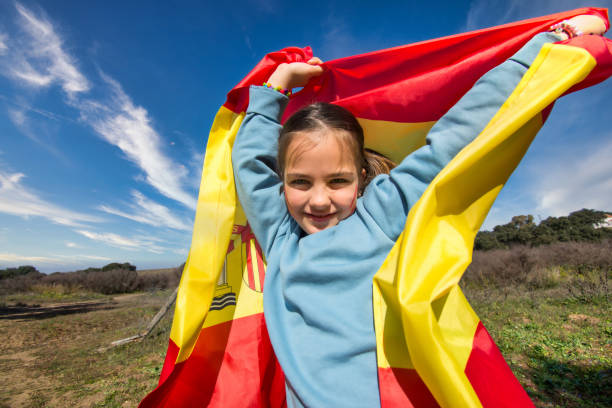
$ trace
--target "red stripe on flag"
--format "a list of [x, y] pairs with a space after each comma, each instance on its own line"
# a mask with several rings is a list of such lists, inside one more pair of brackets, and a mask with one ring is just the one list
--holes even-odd
[[378, 371], [380, 388], [381, 408], [393, 408], [397, 407], [408, 408], [412, 407], [419, 408], [429, 408], [440, 407], [418, 374], [415, 369], [389, 368], [379, 368]]
[[246, 244], [247, 264], [247, 266], [248, 286], [254, 290], [255, 288], [254, 272], [253, 263], [253, 253], [250, 240], [248, 240], [244, 243]]
[[465, 369], [465, 373], [484, 407], [534, 407], [533, 403], [512, 372], [483, 324], [480, 321], [474, 336], [473, 347]]
[[[284, 375], [273, 353], [262, 313], [219, 324], [202, 330], [193, 351], [187, 360], [173, 366], [160, 385], [141, 402], [139, 408], [156, 407], [236, 407], [240, 406], [259, 407], [286, 407]], [[171, 343], [169, 350], [178, 352], [178, 348]]]
[[263, 292], [265, 273], [265, 268], [262, 256], [263, 252], [257, 240], [255, 240], [256, 253], [258, 269], [258, 277], [260, 284], [260, 291]]
[[169, 376], [174, 368], [175, 362], [180, 350], [178, 346], [169, 338], [169, 343], [162, 370], [160, 376], [159, 380], [158, 385], [162, 384]]

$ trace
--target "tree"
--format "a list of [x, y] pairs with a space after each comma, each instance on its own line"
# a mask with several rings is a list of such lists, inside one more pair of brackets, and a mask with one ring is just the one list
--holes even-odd
[[118, 263], [114, 262], [106, 265], [101, 268], [101, 271], [106, 271], [116, 269], [123, 269], [127, 270], [134, 271], [136, 270], [136, 266], [132, 265], [128, 262], [124, 263]]
[[475, 241], [474, 249], [479, 250], [502, 249], [506, 247], [497, 240], [496, 233], [491, 231], [481, 231], [477, 233]]
[[28, 265], [23, 265], [25, 266], [20, 266], [16, 268], [8, 268], [0, 271], [0, 279], [4, 279], [31, 274], [34, 276], [42, 276], [43, 274], [38, 271], [34, 266]]
[[588, 209], [583, 209], [571, 213], [567, 216], [546, 218], [536, 226], [533, 215], [520, 215], [512, 217], [511, 221], [507, 224], [495, 226], [492, 231], [482, 231], [478, 233], [475, 242], [475, 248], [484, 250], [502, 248], [506, 248], [516, 244], [536, 246], [560, 242], [576, 241], [580, 242], [589, 241], [600, 241], [601, 239], [612, 238], [612, 228], [594, 228], [607, 217], [607, 212]]

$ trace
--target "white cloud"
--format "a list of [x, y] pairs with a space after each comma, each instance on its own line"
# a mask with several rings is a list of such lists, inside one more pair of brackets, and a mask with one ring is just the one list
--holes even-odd
[[0, 95], [0, 98], [8, 103], [6, 104], [13, 107], [7, 109], [10, 110], [16, 110], [25, 113], [26, 111], [34, 113], [48, 119], [55, 121], [66, 121], [76, 123], [77, 121], [70, 118], [66, 116], [62, 115], [46, 110], [32, 106], [21, 98], [12, 99], [8, 98], [4, 95]]
[[18, 127], [22, 127], [25, 123], [26, 122], [26, 118], [25, 111], [21, 109], [13, 109], [9, 108], [8, 110], [8, 114], [9, 118], [14, 125]]
[[72, 211], [61, 207], [47, 201], [37, 196], [35, 192], [31, 191], [21, 184], [21, 180], [26, 176], [22, 173], [8, 173], [0, 170], [0, 212], [23, 217], [37, 216], [45, 218], [57, 224], [71, 226], [82, 226], [84, 222], [101, 222], [100, 218]]
[[26, 60], [21, 60], [19, 64], [13, 68], [12, 73], [13, 76], [29, 85], [32, 85], [36, 87], [45, 87], [51, 84], [54, 78], [50, 75], [42, 74], [34, 69]]
[[[75, 256], [77, 259], [94, 260], [109, 261], [113, 259], [111, 258], [102, 256], [92, 255], [77, 255]], [[60, 258], [72, 258], [73, 256], [63, 256]]]
[[549, 216], [565, 216], [572, 212], [585, 208], [608, 211], [612, 210], [612, 161], [608, 159], [612, 156], [612, 140], [605, 141], [606, 137], [596, 138], [594, 134], [589, 134], [592, 139], [603, 139], [603, 142], [575, 145], [562, 144], [555, 147], [546, 144], [545, 153], [530, 157], [519, 172], [521, 181], [506, 186], [485, 220], [482, 229], [491, 230], [494, 226], [509, 223], [513, 215], [530, 214], [535, 215], [536, 223]]
[[330, 10], [327, 16], [321, 20], [321, 27], [323, 34], [322, 42], [317, 49], [318, 54], [326, 60], [334, 59], [356, 54], [360, 51], [364, 51], [359, 47], [363, 44], [350, 32], [350, 28], [341, 14], [338, 14], [336, 10]]
[[188, 250], [185, 248], [177, 248], [179, 249], [174, 249], [172, 252], [176, 254], [181, 255], [187, 256], [188, 254]]
[[501, 2], [502, 1], [478, 0], [471, 2], [467, 15], [465, 27], [462, 31], [470, 31], [502, 24], [509, 21], [512, 15], [515, 14], [517, 9], [521, 4], [517, 1], [509, 0]]
[[577, 161], [575, 151], [569, 152], [566, 158], [560, 157], [553, 162], [544, 164], [546, 170], [536, 170], [540, 177], [535, 184], [534, 194], [539, 212], [555, 216], [566, 215], [570, 212], [583, 208], [590, 208], [600, 210], [612, 210], [612, 159], [612, 139], [607, 142], [599, 144], [596, 149], [587, 152]]
[[78, 233], [92, 240], [104, 243], [111, 246], [126, 250], [143, 250], [158, 254], [166, 252], [167, 249], [155, 244], [156, 239], [152, 239], [143, 236], [137, 237], [127, 238], [114, 233], [99, 233], [86, 230], [74, 230]]
[[[188, 172], [187, 167], [176, 163], [164, 153], [162, 139], [153, 127], [147, 110], [133, 103], [117, 81], [102, 73], [102, 91], [110, 91], [111, 97], [107, 100], [88, 99], [81, 96], [91, 88], [90, 82], [78, 69], [74, 58], [63, 49], [63, 42], [52, 24], [43, 16], [37, 15], [17, 2], [16, 7], [19, 17], [18, 23], [24, 35], [11, 47], [5, 44], [5, 37], [0, 37], [0, 43], [5, 46], [6, 56], [3, 60], [3, 70], [11, 78], [34, 87], [44, 87], [59, 83], [68, 97], [68, 104], [80, 111], [81, 119], [90, 126], [107, 142], [116, 146], [124, 153], [126, 158], [136, 164], [144, 173], [143, 180], [155, 188], [164, 195], [183, 204], [189, 208], [195, 209], [196, 201], [194, 194], [188, 193], [184, 187]], [[42, 143], [27, 126], [21, 126], [20, 130], [33, 140]], [[25, 119], [25, 115], [15, 110], [13, 114], [14, 123], [19, 123], [19, 118]]]
[[502, 24], [510, 22], [552, 14], [583, 7], [609, 7], [609, 0], [541, 0], [535, 1], [513, 0], [476, 0], [471, 2], [466, 19], [465, 28], [461, 31], [469, 31]]
[[103, 242], [110, 245], [122, 248], [134, 249], [139, 247], [140, 243], [134, 240], [122, 237], [120, 235], [112, 233], [98, 233], [85, 230], [77, 230], [76, 232], [90, 239], [97, 241]]
[[120, 148], [129, 160], [137, 164], [145, 172], [145, 180], [162, 194], [183, 204], [189, 208], [195, 209], [196, 200], [193, 195], [183, 190], [183, 182], [189, 173], [184, 166], [175, 163], [163, 153], [161, 138], [151, 125], [147, 110], [142, 107], [134, 105], [131, 99], [125, 93], [118, 82], [105, 75], [101, 75], [113, 94], [108, 104], [101, 104], [95, 101], [90, 101], [80, 104], [81, 113], [84, 121], [90, 124], [101, 137], [110, 143]]
[[4, 262], [13, 264], [16, 263], [30, 262], [35, 263], [33, 262], [40, 263], [50, 263], [58, 261], [56, 259], [51, 257], [37, 256], [30, 256], [20, 255], [8, 253], [0, 253], [0, 262]]
[[8, 46], [6, 45], [7, 39], [7, 38], [6, 34], [0, 33], [0, 55], [4, 55], [8, 50]]
[[33, 263], [52, 264], [65, 262], [68, 260], [73, 261], [88, 260], [109, 261], [113, 258], [93, 255], [71, 255], [49, 256], [35, 256], [21, 255], [10, 253], [0, 253], [0, 262], [4, 262], [10, 264], [16, 265], [14, 264]]
[[135, 202], [132, 206], [133, 212], [131, 213], [126, 212], [104, 205], [100, 206], [99, 209], [108, 213], [133, 220], [134, 221], [158, 227], [166, 227], [179, 230], [190, 231], [192, 227], [182, 220], [172, 214], [168, 208], [149, 199], [141, 193], [137, 191], [131, 192]]
[[24, 135], [51, 153], [58, 159], [65, 163], [69, 162], [64, 152], [61, 151], [52, 144], [48, 143], [39, 136], [44, 135], [48, 132], [45, 126], [36, 126], [41, 124], [40, 123], [29, 120], [28, 113], [33, 112], [47, 117], [51, 119], [57, 119], [53, 113], [42, 110], [31, 108], [24, 104], [13, 101], [9, 101], [15, 106], [7, 108], [7, 113], [10, 120], [17, 129]]
[[72, 242], [66, 242], [66, 246], [70, 248], [78, 248], [78, 245], [76, 243]]
[[17, 56], [17, 60], [21, 59], [21, 63], [13, 67], [12, 71], [14, 76], [34, 86], [47, 86], [53, 82], [59, 82], [66, 93], [70, 96], [90, 89], [90, 84], [83, 74], [77, 69], [72, 58], [62, 49], [62, 41], [56, 33], [51, 23], [42, 17], [37, 17], [28, 9], [17, 3], [16, 7], [20, 17], [19, 23], [21, 28], [28, 36], [28, 43], [26, 47], [20, 47], [21, 56]]

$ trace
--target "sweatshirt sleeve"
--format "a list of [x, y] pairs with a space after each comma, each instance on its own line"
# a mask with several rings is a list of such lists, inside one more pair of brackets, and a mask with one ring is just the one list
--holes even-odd
[[426, 145], [406, 157], [390, 174], [376, 177], [368, 186], [361, 201], [366, 212], [370, 214], [385, 233], [392, 239], [396, 239], [403, 229], [408, 212], [421, 196], [429, 184], [444, 167], [467, 145], [478, 136], [513, 91], [545, 43], [558, 41], [560, 37], [551, 33], [543, 33], [535, 36], [511, 58], [485, 74], [473, 86], [432, 128], [426, 137]]
[[276, 158], [279, 132], [281, 128], [280, 119], [289, 100], [285, 95], [265, 87], [259, 87], [251, 86], [249, 93], [249, 105], [245, 117], [237, 134], [232, 153], [232, 161], [238, 197], [253, 231], [266, 257], [280, 226], [287, 214], [286, 206], [281, 189], [282, 184], [276, 172]]

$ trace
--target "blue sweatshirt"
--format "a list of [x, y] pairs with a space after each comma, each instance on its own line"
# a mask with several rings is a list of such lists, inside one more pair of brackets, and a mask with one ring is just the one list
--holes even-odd
[[276, 91], [263, 87], [251, 87], [249, 107], [234, 144], [232, 157], [238, 195], [249, 222], [267, 260], [264, 297], [264, 316], [272, 345], [286, 378], [287, 401], [288, 407], [380, 407], [372, 301], [372, 279], [403, 229], [408, 212], [441, 169], [464, 147], [478, 135], [515, 88], [544, 43], [558, 41], [558, 36], [546, 33], [537, 35], [512, 58], [485, 74], [462, 99], [437, 122], [428, 134], [426, 145], [409, 155], [388, 175], [377, 176], [367, 187], [357, 202], [356, 211], [337, 225], [308, 236], [288, 213], [281, 188], [282, 184], [275, 171], [280, 119], [288, 101], [287, 97]]

